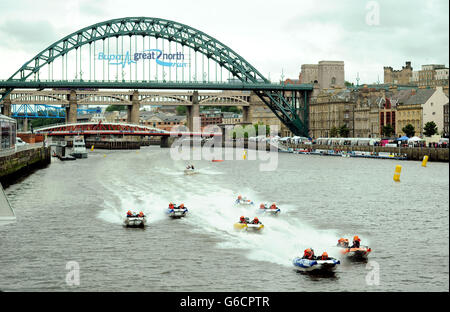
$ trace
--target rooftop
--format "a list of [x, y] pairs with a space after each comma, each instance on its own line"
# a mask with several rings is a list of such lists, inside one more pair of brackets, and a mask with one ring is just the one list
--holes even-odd
[[408, 98], [410, 99], [406, 100], [404, 104], [406, 105], [423, 104], [432, 96], [435, 91], [434, 89], [418, 89], [415, 94]]

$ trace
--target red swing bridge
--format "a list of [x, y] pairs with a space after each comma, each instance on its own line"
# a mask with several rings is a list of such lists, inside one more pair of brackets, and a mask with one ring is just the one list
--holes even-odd
[[[139, 125], [122, 123], [105, 123], [99, 122], [76, 123], [55, 125], [39, 128], [35, 130], [35, 133], [51, 137], [56, 137], [57, 141], [69, 136], [84, 136], [87, 138], [104, 138], [108, 137], [121, 138], [132, 136], [145, 137], [160, 137], [160, 147], [169, 147], [172, 145], [168, 138], [201, 138], [222, 137], [222, 133], [218, 128], [219, 132], [201, 132], [179, 131], [167, 131], [156, 128]], [[173, 127], [176, 129], [181, 127]]]
[[222, 136], [222, 132], [201, 132], [179, 131], [167, 131], [156, 128], [133, 124], [119, 123], [87, 122], [88, 123], [83, 123], [61, 124], [38, 128], [33, 131], [37, 134], [41, 134], [49, 136], [62, 136], [85, 135], [95, 135], [99, 136], [104, 135], [122, 135], [147, 136], [170, 137], [179, 137], [183, 136], [196, 137], [207, 137]]

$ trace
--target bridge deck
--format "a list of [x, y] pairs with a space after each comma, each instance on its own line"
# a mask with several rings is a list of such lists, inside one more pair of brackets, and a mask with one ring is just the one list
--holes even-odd
[[202, 90], [241, 90], [290, 91], [312, 91], [314, 87], [310, 84], [301, 84], [297, 85], [273, 83], [253, 83], [235, 82], [231, 83], [217, 82], [175, 82], [153, 81], [92, 81], [86, 80], [48, 81], [44, 80], [32, 81], [8, 80], [0, 80], [0, 88], [13, 88], [36, 89], [59, 88], [87, 88], [110, 89], [165, 89]]

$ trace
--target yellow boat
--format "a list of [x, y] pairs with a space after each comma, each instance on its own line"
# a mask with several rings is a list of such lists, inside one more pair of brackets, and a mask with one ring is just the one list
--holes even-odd
[[263, 230], [264, 226], [263, 224], [253, 224], [239, 223], [235, 223], [234, 225], [234, 229], [237, 230], [257, 231]]

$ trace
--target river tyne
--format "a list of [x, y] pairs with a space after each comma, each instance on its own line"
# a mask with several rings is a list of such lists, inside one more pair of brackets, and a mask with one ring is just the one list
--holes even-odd
[[[285, 291], [449, 291], [449, 163], [429, 163], [425, 169], [420, 162], [299, 155], [279, 153], [276, 171], [260, 171], [259, 160], [232, 160], [220, 162], [172, 160], [169, 149], [145, 147], [138, 151], [92, 151], [87, 159], [65, 162], [54, 159], [48, 167], [37, 172], [4, 190], [17, 216], [17, 222], [0, 227], [0, 290], [9, 291]], [[296, 272], [291, 259], [302, 254], [305, 248], [312, 247], [318, 254], [326, 250], [330, 256], [340, 257], [335, 244], [340, 237], [351, 238], [358, 234], [362, 244], [373, 248], [368, 262], [341, 262], [333, 276], [317, 276]], [[281, 208], [279, 217], [259, 216], [266, 228], [259, 234], [234, 232], [233, 225], [242, 214], [253, 219], [260, 203], [274, 202]], [[121, 226], [127, 210], [144, 211], [148, 218], [148, 226], [144, 229], [128, 229]], [[164, 212], [169, 202], [184, 203], [190, 214], [183, 219], [169, 219]], [[80, 284], [72, 286], [66, 282], [67, 264], [75, 261], [79, 266]], [[238, 195], [243, 195], [255, 202], [255, 207], [235, 207], [234, 202]], [[186, 176], [182, 171], [188, 163], [193, 163], [200, 173]], [[396, 164], [402, 165], [401, 182], [392, 181]], [[369, 280], [376, 270], [377, 282]]]

